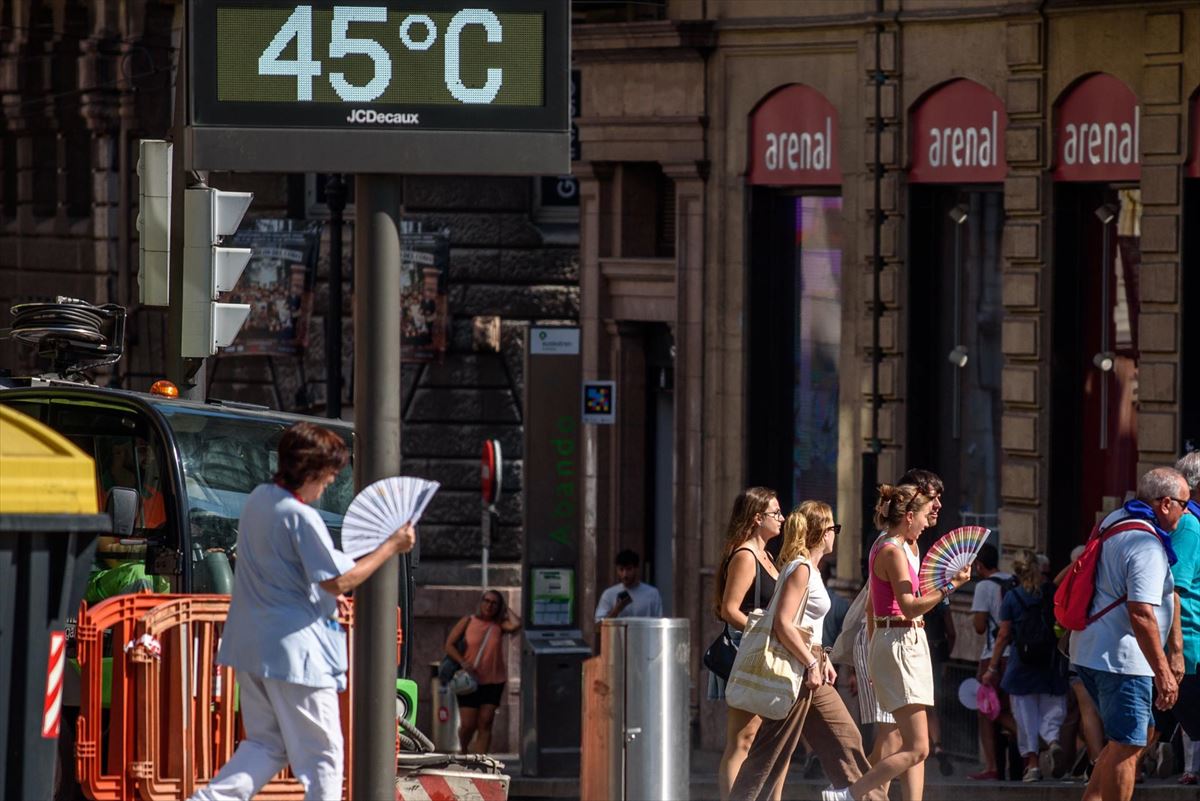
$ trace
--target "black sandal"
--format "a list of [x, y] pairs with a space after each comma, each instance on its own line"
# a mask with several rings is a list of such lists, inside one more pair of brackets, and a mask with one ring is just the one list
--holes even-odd
[[939, 766], [939, 770], [942, 776], [947, 777], [953, 775], [954, 771], [953, 764], [950, 755], [943, 750], [940, 744], [934, 745], [934, 756], [938, 762]]

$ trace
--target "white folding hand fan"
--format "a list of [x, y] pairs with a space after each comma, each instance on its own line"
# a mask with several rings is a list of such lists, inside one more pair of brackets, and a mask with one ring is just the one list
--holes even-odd
[[382, 479], [371, 484], [356, 495], [344, 516], [341, 535], [343, 552], [354, 559], [374, 550], [396, 530], [407, 523], [416, 524], [440, 485], [438, 482], [412, 477], [402, 476]]

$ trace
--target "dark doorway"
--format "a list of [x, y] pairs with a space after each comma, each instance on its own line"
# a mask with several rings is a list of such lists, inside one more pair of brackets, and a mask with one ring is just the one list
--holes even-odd
[[[993, 530], [998, 528], [1002, 349], [1001, 344], [1001, 244], [1004, 219], [1003, 196], [1000, 187], [913, 186], [910, 238], [909, 335], [907, 354], [907, 466], [931, 469], [942, 477], [946, 486], [939, 526], [925, 535], [929, 541], [960, 525], [981, 525]], [[897, 477], [881, 475], [881, 480], [892, 481]]]
[[1181, 419], [1180, 423], [1182, 451], [1193, 449], [1200, 450], [1200, 178], [1184, 180], [1184, 237], [1182, 255], [1181, 285], [1182, 332], [1193, 332], [1185, 335], [1181, 342], [1181, 390], [1180, 397]]
[[1136, 414], [1138, 281], [1140, 272], [1139, 224], [1141, 209], [1139, 190], [1114, 188], [1106, 184], [1058, 184], [1055, 189], [1055, 230], [1051, 362], [1051, 447], [1049, 482], [1050, 557], [1053, 563], [1065, 563], [1072, 548], [1085, 539], [1101, 512], [1119, 505], [1135, 486], [1137, 457]]
[[785, 511], [804, 499], [818, 499], [837, 507], [839, 376], [842, 318], [842, 199], [837, 195], [756, 188], [752, 189], [746, 319], [747, 338], [746, 385], [748, 484], [774, 488]]

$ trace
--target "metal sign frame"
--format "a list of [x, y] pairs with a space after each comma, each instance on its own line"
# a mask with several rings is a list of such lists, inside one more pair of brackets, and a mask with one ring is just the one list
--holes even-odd
[[[498, 12], [531, 12], [544, 14], [543, 106], [535, 107], [460, 105], [411, 105], [350, 102], [336, 104], [233, 102], [216, 99], [216, 12], [219, 7], [286, 7], [282, 0], [192, 0], [188, 4], [188, 90], [185, 144], [189, 169], [267, 172], [314, 172], [503, 175], [569, 174], [570, 122], [569, 117], [570, 57], [568, 5], [560, 0], [488, 0], [486, 6]], [[309, 0], [305, 4], [322, 8], [349, 5], [383, 6], [395, 11], [451, 11], [480, 5], [461, 0]], [[344, 119], [349, 110], [419, 115], [420, 127], [355, 127]]]

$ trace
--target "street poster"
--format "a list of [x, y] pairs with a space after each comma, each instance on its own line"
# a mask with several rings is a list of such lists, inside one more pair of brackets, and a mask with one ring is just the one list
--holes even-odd
[[255, 355], [293, 356], [302, 354], [307, 345], [317, 261], [319, 253], [321, 224], [300, 220], [259, 218], [226, 240], [226, 246], [251, 248], [253, 252], [240, 280], [228, 298], [228, 302], [249, 304], [252, 309], [234, 344], [221, 350], [221, 356]]
[[440, 360], [446, 351], [449, 337], [449, 318], [447, 294], [447, 273], [449, 262], [449, 231], [428, 232], [419, 230], [410, 230], [401, 232], [401, 283], [402, 361], [425, 362]]

